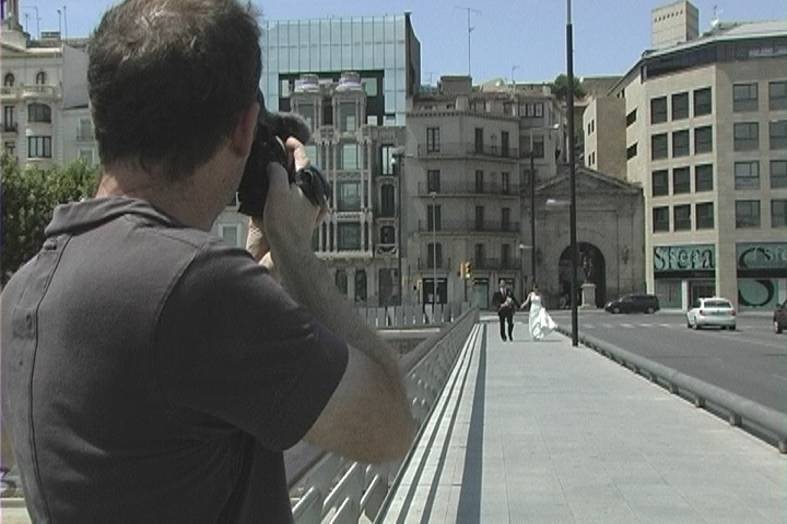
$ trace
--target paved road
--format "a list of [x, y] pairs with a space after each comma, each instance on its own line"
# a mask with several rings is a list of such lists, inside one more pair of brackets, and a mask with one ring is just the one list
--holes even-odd
[[[713, 328], [695, 331], [687, 328], [684, 314], [661, 312], [652, 315], [636, 314], [613, 315], [602, 311], [581, 311], [580, 316], [580, 331], [608, 342], [777, 410], [787, 414], [787, 336], [773, 333], [770, 316], [740, 315], [737, 321], [737, 331], [724, 331]], [[551, 314], [559, 324], [570, 328], [570, 312], [556, 311]]]

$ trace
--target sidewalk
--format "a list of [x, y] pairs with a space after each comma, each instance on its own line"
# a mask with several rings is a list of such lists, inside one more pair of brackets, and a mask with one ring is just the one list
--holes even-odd
[[486, 321], [486, 338], [480, 337], [466, 360], [465, 375], [453, 390], [454, 408], [448, 403], [422, 466], [400, 485], [391, 507], [403, 509], [406, 522], [585, 523], [677, 522], [694, 523], [782, 523], [787, 521], [787, 458], [772, 447], [589, 350], [570, 346], [570, 341], [557, 333], [538, 343], [530, 341], [522, 318], [518, 318], [513, 342], [501, 342], [496, 319]]

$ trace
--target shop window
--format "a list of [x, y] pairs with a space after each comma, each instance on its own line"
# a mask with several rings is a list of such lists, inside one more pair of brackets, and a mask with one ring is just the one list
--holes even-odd
[[365, 270], [361, 269], [355, 271], [354, 284], [354, 297], [356, 303], [362, 303], [366, 302], [367, 298], [367, 276]]

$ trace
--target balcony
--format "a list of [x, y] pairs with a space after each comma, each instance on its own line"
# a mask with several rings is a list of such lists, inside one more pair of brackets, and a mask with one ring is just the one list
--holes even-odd
[[78, 128], [76, 136], [76, 142], [91, 142], [95, 141], [95, 134], [93, 129], [91, 127], [90, 129]]
[[[484, 221], [465, 220], [449, 221], [443, 220], [438, 226], [436, 233], [439, 234], [449, 233], [453, 234], [472, 233], [495, 233], [518, 234], [520, 225], [519, 222]], [[432, 233], [431, 225], [426, 221], [419, 220], [418, 227], [418, 232], [423, 234]]]
[[56, 86], [46, 85], [25, 85], [19, 87], [23, 98], [55, 98], [59, 95]]
[[[520, 189], [519, 184], [512, 184], [504, 185], [496, 183], [485, 183], [482, 185], [477, 185], [471, 181], [463, 182], [451, 182], [447, 183], [441, 182], [435, 193], [440, 196], [457, 195], [476, 195], [505, 196], [518, 197]], [[430, 197], [432, 192], [431, 187], [426, 183], [418, 183], [418, 196], [425, 197]]]
[[517, 270], [521, 269], [521, 261], [510, 258], [505, 260], [503, 259], [483, 257], [484, 258], [475, 258], [473, 261], [473, 268], [477, 270]]
[[424, 258], [418, 257], [417, 262], [416, 269], [420, 271], [443, 270], [451, 269], [448, 266], [448, 262], [447, 258], [443, 257], [438, 257], [436, 267], [433, 265], [431, 260], [427, 260], [426, 256]]
[[419, 144], [417, 150], [417, 157], [422, 159], [427, 158], [465, 158], [469, 157], [478, 158], [490, 158], [508, 160], [513, 161], [519, 159], [519, 149], [510, 147], [504, 148], [498, 145], [490, 144], [476, 144], [468, 142], [463, 142], [459, 143], [440, 143], [435, 151], [429, 149], [426, 144]]
[[2, 127], [2, 133], [4, 134], [8, 133], [12, 134], [16, 134], [18, 130], [18, 124], [15, 122], [11, 123], [4, 123]]

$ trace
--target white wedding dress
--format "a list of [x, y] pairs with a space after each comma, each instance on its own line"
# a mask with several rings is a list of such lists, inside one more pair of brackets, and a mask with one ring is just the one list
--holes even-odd
[[556, 324], [543, 306], [542, 307], [541, 296], [537, 294], [531, 293], [528, 299], [530, 303], [529, 318], [529, 331], [533, 340], [541, 340], [556, 328]]

